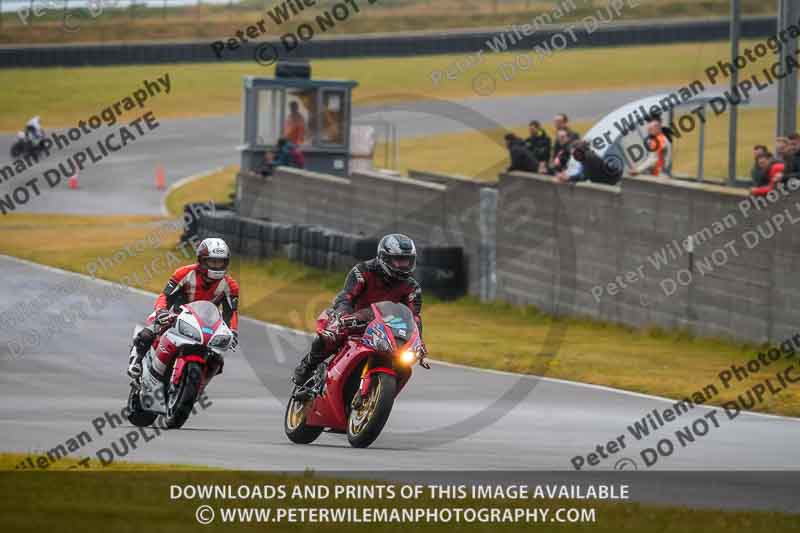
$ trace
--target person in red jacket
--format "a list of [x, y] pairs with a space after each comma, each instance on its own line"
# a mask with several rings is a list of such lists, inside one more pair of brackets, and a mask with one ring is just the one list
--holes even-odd
[[[202, 300], [209, 301], [221, 307], [223, 319], [233, 333], [231, 349], [238, 344], [238, 309], [239, 287], [237, 282], [226, 273], [230, 260], [230, 250], [224, 240], [217, 238], [208, 238], [201, 242], [197, 250], [197, 263], [179, 268], [173, 273], [164, 289], [155, 302], [154, 311], [147, 319], [147, 325], [134, 338], [129, 360], [128, 375], [135, 380], [142, 374], [142, 360], [160, 333], [169, 326], [174, 318], [172, 310], [184, 304]], [[160, 375], [173, 361], [154, 360], [154, 369]]]
[[422, 292], [419, 284], [411, 275], [416, 267], [416, 250], [414, 242], [407, 236], [400, 234], [390, 234], [383, 237], [379, 243], [376, 258], [356, 264], [346, 278], [344, 287], [334, 299], [332, 307], [323, 311], [317, 322], [317, 330], [309, 352], [294, 370], [294, 382], [301, 386], [308, 380], [313, 369], [330, 355], [338, 350], [351, 332], [359, 327], [346, 324], [365, 324], [369, 319], [371, 304], [383, 301], [406, 304], [412, 312], [421, 334], [422, 326], [420, 315], [422, 306]]
[[783, 177], [785, 168], [784, 164], [774, 159], [771, 153], [767, 152], [758, 155], [756, 161], [757, 165], [767, 180], [767, 184], [760, 187], [751, 188], [751, 194], [755, 196], [765, 196], [776, 187]]

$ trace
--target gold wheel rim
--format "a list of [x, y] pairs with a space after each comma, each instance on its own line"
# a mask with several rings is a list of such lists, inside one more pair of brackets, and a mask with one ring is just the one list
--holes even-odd
[[352, 435], [356, 435], [360, 433], [371, 419], [378, 402], [382, 388], [380, 379], [378, 379], [367, 398], [365, 400], [360, 408], [352, 410], [349, 419], [349, 430]]
[[287, 412], [286, 421], [287, 426], [290, 431], [294, 431], [300, 427], [304, 423], [306, 416], [306, 403], [293, 399], [292, 399], [289, 408]]

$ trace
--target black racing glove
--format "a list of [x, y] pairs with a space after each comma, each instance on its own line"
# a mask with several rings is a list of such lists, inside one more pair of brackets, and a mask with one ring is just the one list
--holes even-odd
[[174, 318], [172, 313], [167, 308], [157, 310], [154, 319], [155, 323], [162, 327], [170, 326]]

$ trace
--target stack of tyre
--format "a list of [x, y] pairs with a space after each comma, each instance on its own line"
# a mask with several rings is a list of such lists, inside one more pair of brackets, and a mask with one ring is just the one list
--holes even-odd
[[[283, 257], [312, 267], [333, 271], [346, 271], [355, 263], [375, 257], [378, 242], [378, 238], [360, 236], [308, 224], [285, 224], [264, 220], [240, 217], [233, 212], [216, 210], [203, 213], [197, 222], [196, 233], [199, 238], [216, 237], [223, 238], [234, 252], [246, 257], [259, 258]], [[466, 277], [464, 267], [463, 249], [459, 247], [443, 247], [420, 245], [418, 249], [418, 264], [415, 276], [427, 293], [442, 299], [454, 299], [466, 293]]]
[[349, 269], [354, 263], [373, 257], [377, 246], [376, 239], [351, 234], [311, 225], [296, 225], [288, 256], [291, 259], [313, 267], [335, 271]]

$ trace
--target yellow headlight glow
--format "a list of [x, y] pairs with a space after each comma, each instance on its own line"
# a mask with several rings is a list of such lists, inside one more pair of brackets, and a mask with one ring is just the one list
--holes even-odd
[[408, 351], [403, 352], [401, 356], [401, 361], [406, 364], [411, 364], [414, 362], [416, 358], [415, 353], [411, 350], [406, 350]]

